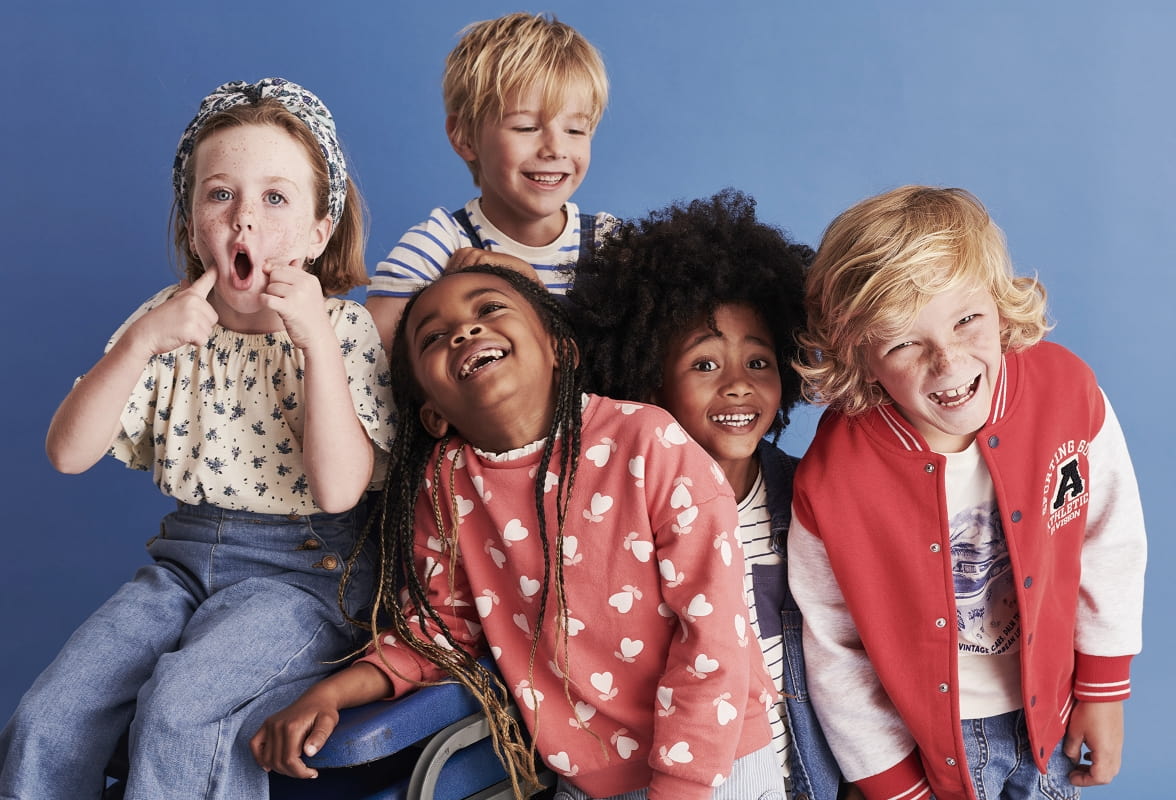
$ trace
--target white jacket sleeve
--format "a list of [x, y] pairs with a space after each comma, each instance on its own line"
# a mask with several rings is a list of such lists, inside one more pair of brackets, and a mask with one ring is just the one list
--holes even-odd
[[1090, 444], [1090, 500], [1082, 558], [1082, 572], [1077, 613], [1075, 649], [1082, 654], [1096, 656], [1119, 656], [1136, 654], [1141, 651], [1144, 567], [1146, 560], [1145, 522], [1135, 475], [1119, 421], [1104, 394], [1105, 416], [1102, 428]]
[[803, 645], [806, 676], [814, 707], [828, 742], [847, 780], [854, 781], [882, 773], [908, 756], [915, 747], [914, 741], [883, 688], [864, 649], [840, 588], [833, 574], [823, 542], [800, 523], [794, 512], [788, 538], [788, 581], [803, 617]]

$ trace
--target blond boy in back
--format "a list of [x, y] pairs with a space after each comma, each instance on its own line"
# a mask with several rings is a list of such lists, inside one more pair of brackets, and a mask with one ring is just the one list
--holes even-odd
[[561, 269], [578, 261], [616, 221], [610, 214], [583, 215], [569, 199], [582, 182], [590, 165], [592, 137], [608, 101], [608, 80], [600, 53], [574, 29], [549, 15], [515, 13], [468, 26], [446, 61], [443, 83], [447, 135], [454, 150], [467, 164], [480, 194], [454, 213], [443, 207], [434, 208], [427, 219], [410, 229], [379, 266], [367, 292], [367, 304], [387, 348], [403, 307], [414, 290], [450, 269], [488, 261], [511, 266], [534, 276], [554, 293], [564, 294], [568, 282]]

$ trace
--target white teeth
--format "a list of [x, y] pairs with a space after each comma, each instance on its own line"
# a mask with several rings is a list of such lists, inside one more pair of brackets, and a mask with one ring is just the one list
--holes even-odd
[[527, 177], [536, 182], [553, 185], [558, 183], [565, 177], [561, 174], [551, 175], [552, 174], [531, 174]]
[[971, 397], [977, 380], [975, 380], [955, 388], [933, 393], [930, 396], [933, 400], [943, 406], [952, 407], [960, 405], [967, 401]]
[[503, 350], [496, 348], [490, 348], [488, 349], [479, 351], [470, 356], [463, 364], [459, 372], [459, 377], [464, 378], [475, 372], [490, 363], [503, 358], [505, 354]]
[[757, 418], [758, 414], [719, 414], [710, 416], [711, 421], [720, 424], [736, 427], [744, 427], [750, 424]]

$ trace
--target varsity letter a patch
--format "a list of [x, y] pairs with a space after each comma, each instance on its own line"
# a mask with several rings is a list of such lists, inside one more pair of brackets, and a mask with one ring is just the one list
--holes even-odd
[[1085, 482], [1080, 472], [1079, 458], [1076, 456], [1059, 466], [1057, 474], [1057, 490], [1051, 508], [1056, 511], [1064, 506], [1068, 500], [1075, 500], [1085, 492]]
[[1068, 442], [1057, 449], [1055, 458], [1051, 464], [1051, 472], [1047, 473], [1042, 501], [1047, 527], [1051, 535], [1070, 522], [1080, 519], [1090, 499], [1088, 482], [1090, 474], [1084, 474], [1088, 464], [1088, 443], [1084, 441], [1075, 444]]

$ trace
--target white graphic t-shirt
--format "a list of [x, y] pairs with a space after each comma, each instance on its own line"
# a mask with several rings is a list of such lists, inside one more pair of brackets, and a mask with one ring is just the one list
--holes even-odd
[[993, 716], [1021, 707], [1019, 654], [1021, 631], [1012, 567], [991, 477], [976, 442], [963, 452], [947, 454], [947, 477], [946, 484], [952, 560], [957, 612], [961, 718], [972, 719]]

